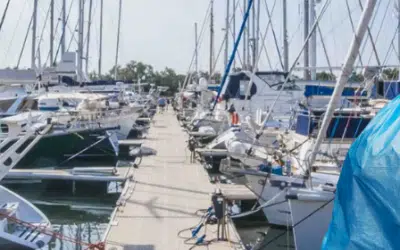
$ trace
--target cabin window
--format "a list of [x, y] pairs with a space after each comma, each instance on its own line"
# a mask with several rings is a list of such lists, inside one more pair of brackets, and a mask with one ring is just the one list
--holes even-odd
[[249, 85], [249, 81], [240, 81], [240, 96], [245, 96], [248, 90]]
[[7, 124], [2, 124], [0, 125], [1, 133], [8, 133], [9, 132], [9, 128]]

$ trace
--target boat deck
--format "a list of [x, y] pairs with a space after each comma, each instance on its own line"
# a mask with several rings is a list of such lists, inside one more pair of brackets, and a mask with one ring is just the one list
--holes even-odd
[[[196, 226], [200, 221], [200, 215], [195, 214], [198, 209], [207, 209], [211, 204], [211, 193], [215, 190], [216, 186], [210, 183], [208, 175], [201, 164], [190, 164], [190, 154], [186, 145], [187, 136], [179, 126], [175, 116], [172, 111], [168, 111], [163, 114], [157, 114], [154, 119], [156, 123], [150, 129], [148, 138], [143, 145], [157, 150], [157, 155], [144, 158], [139, 168], [133, 170], [133, 181], [127, 181], [115, 212], [111, 217], [109, 227], [105, 234], [106, 249], [113, 250], [169, 250], [190, 249], [192, 245], [183, 239], [178, 237], [178, 232], [184, 229]], [[209, 244], [207, 248], [213, 250], [234, 249], [242, 249], [234, 226], [229, 221], [227, 234], [231, 241], [216, 241]], [[217, 226], [207, 225], [206, 241], [216, 239]], [[202, 228], [198, 236], [203, 235], [206, 228]], [[182, 236], [190, 236], [190, 231], [182, 234]]]

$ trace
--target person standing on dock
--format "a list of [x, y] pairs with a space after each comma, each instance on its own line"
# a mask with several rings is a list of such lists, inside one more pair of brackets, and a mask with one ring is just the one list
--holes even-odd
[[166, 109], [167, 111], [170, 104], [170, 98], [168, 98], [166, 99], [167, 103], [166, 105]]
[[164, 109], [166, 105], [166, 101], [164, 97], [160, 97], [158, 100], [159, 112], [162, 113], [163, 113]]

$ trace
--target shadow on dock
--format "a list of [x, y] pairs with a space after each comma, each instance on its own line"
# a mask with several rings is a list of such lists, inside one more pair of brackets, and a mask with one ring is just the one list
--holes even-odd
[[[118, 249], [125, 250], [155, 250], [155, 249], [154, 245], [124, 245], [122, 249], [120, 248]], [[108, 250], [116, 250], [119, 248], [113, 247], [112, 247]]]
[[147, 185], [157, 187], [168, 189], [181, 191], [186, 192], [194, 193], [198, 194], [209, 195], [211, 194], [209, 192], [205, 192], [197, 190], [188, 189], [184, 188], [179, 188], [168, 185], [164, 185], [152, 183], [145, 182], [137, 180], [136, 183], [142, 184], [143, 185]]

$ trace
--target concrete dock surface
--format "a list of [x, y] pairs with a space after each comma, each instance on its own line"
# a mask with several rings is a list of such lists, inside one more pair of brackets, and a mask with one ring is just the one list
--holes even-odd
[[[151, 126], [148, 137], [144, 142], [144, 146], [157, 150], [157, 155], [144, 158], [138, 169], [133, 169], [133, 180], [127, 183], [124, 194], [121, 198], [117, 209], [110, 222], [110, 228], [105, 237], [106, 249], [113, 250], [190, 250], [195, 239], [186, 244], [184, 239], [178, 237], [178, 231], [195, 226], [201, 221], [201, 214], [195, 214], [198, 209], [207, 209], [211, 204], [211, 193], [215, 190], [215, 186], [209, 182], [209, 178], [203, 166], [197, 163], [190, 163], [190, 154], [186, 143], [188, 136], [179, 125], [175, 115], [171, 110], [160, 114], [154, 116], [155, 124]], [[228, 234], [230, 241], [214, 241], [207, 246], [196, 246], [191, 249], [210, 249], [212, 250], [241, 249], [237, 233], [232, 224], [228, 224]], [[217, 236], [217, 225], [209, 225], [199, 232], [198, 236], [206, 234], [205, 241], [214, 240]], [[181, 235], [190, 237], [190, 230]]]

